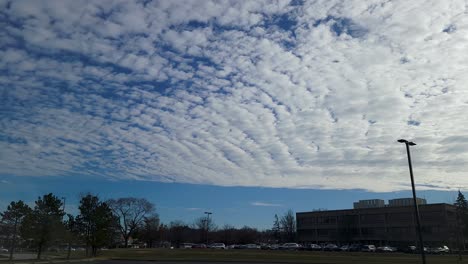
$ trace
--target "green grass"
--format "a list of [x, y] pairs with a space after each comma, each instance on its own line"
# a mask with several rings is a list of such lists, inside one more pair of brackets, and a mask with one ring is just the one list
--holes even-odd
[[[338, 252], [318, 252], [272, 251], [250, 250], [220, 250], [198, 249], [116, 249], [115, 250], [103, 251], [100, 258], [107, 259], [141, 260], [164, 261], [222, 261], [241, 262], [290, 263], [305, 263], [328, 264], [360, 263], [367, 264], [376, 263], [380, 264], [409, 263], [421, 263], [420, 255], [416, 255], [399, 253], [360, 253]], [[468, 263], [468, 256], [464, 256], [463, 262], [459, 262], [457, 255], [446, 255], [442, 256], [432, 255], [427, 255], [427, 264], [433, 264]]]
[[[41, 254], [41, 261], [56, 260], [66, 260], [67, 256], [67, 252], [66, 251], [54, 252], [50, 252], [46, 251]], [[14, 259], [13, 262], [29, 262], [32, 260], [36, 260], [37, 253], [35, 252], [17, 252], [14, 254], [14, 258], [19, 255], [26, 254], [25, 253], [29, 255], [28, 259]], [[72, 251], [70, 255], [70, 259], [82, 259], [86, 258], [85, 253], [85, 251]], [[9, 259], [8, 255], [4, 254], [2, 255], [4, 256], [0, 255], [0, 263], [2, 263], [9, 262], [8, 257]]]
[[[421, 263], [420, 255], [397, 253], [360, 253], [338, 252], [279, 251], [257, 250], [221, 250], [199, 249], [114, 249], [100, 252], [98, 259], [146, 260], [155, 261], [179, 261], [210, 262], [214, 261], [227, 262], [247, 262], [270, 263], [301, 263], [324, 264], [343, 264], [348, 263], [371, 264], [389, 264], [402, 263], [417, 264]], [[457, 255], [445, 255], [443, 256], [427, 255], [427, 264], [452, 264], [464, 263], [468, 264], [468, 256], [463, 256], [463, 261], [459, 263]], [[44, 258], [57, 261], [65, 259], [65, 252], [44, 254]], [[73, 259], [85, 259], [84, 252], [80, 251], [74, 251], [71, 257]], [[6, 259], [0, 259], [0, 263], [7, 263]]]

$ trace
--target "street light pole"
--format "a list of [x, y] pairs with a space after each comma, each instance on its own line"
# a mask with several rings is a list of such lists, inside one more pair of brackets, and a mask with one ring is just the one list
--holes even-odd
[[67, 197], [62, 197], [63, 203], [63, 212], [65, 212], [66, 198]]
[[410, 151], [410, 146], [414, 146], [416, 145], [414, 142], [408, 141], [404, 139], [399, 139], [398, 142], [400, 143], [404, 143], [406, 146], [407, 155], [409, 167], [411, 181], [413, 198], [415, 214], [417, 223], [417, 231], [419, 238], [419, 244], [420, 244], [419, 248], [421, 253], [422, 263], [426, 264], [426, 260], [425, 255], [423, 241], [421, 227], [419, 210], [417, 202], [416, 193], [413, 174], [411, 158]]
[[206, 224], [206, 243], [208, 247], [208, 242], [209, 242], [208, 238], [209, 230], [209, 226], [210, 222], [209, 224], [210, 215], [213, 213], [211, 212], [203, 212], [207, 215]]

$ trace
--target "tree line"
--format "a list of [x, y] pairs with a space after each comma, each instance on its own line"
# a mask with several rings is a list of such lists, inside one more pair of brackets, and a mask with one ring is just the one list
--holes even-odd
[[49, 193], [37, 198], [32, 208], [20, 200], [11, 202], [4, 212], [0, 213], [0, 241], [3, 237], [3, 243], [9, 250], [11, 260], [17, 248], [36, 250], [38, 260], [45, 250], [55, 247], [67, 251], [68, 259], [73, 246], [85, 246], [86, 256], [96, 256], [100, 248], [107, 247], [128, 247], [132, 245], [150, 247], [166, 247], [173, 246], [178, 247], [183, 243], [199, 243], [222, 242], [227, 244], [270, 243], [295, 242], [295, 220], [294, 213], [290, 210], [280, 217], [276, 214], [272, 229], [260, 231], [255, 228], [246, 226], [239, 228], [227, 225], [218, 228], [211, 217], [200, 217], [190, 224], [180, 221], [173, 221], [167, 224], [161, 223], [154, 204], [143, 198], [128, 197], [103, 201], [96, 195], [90, 194], [82, 195], [79, 202], [79, 213], [75, 215], [66, 213], [63, 201], [53, 194]]

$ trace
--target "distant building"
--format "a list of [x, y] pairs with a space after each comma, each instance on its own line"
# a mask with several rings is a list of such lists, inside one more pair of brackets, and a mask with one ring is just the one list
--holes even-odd
[[369, 208], [384, 207], [385, 205], [385, 201], [380, 199], [372, 199], [370, 200], [359, 200], [358, 202], [354, 202], [353, 207], [354, 209]]
[[[413, 198], [398, 198], [400, 199], [395, 199], [389, 200], [388, 206], [412, 206], [414, 205]], [[427, 201], [424, 199], [420, 198], [416, 198], [416, 201], [418, 205], [423, 205], [427, 204]]]
[[[299, 212], [296, 214], [298, 241], [304, 243], [322, 243], [331, 242], [339, 244], [362, 243], [366, 243], [378, 245], [383, 245], [388, 244], [396, 246], [400, 246], [415, 245], [417, 240], [416, 230], [415, 226], [414, 207], [408, 206], [408, 202], [401, 202], [404, 206], [395, 206], [402, 200], [394, 199], [399, 201], [391, 204], [393, 206], [382, 206], [381, 200], [375, 202], [378, 206], [364, 208], [308, 212]], [[447, 204], [420, 204], [419, 208], [421, 219], [423, 238], [426, 244], [435, 246], [446, 245], [450, 247], [455, 247], [457, 230], [456, 223], [456, 210], [455, 206]], [[375, 203], [361, 203], [357, 202], [355, 206], [369, 205], [373, 206]]]

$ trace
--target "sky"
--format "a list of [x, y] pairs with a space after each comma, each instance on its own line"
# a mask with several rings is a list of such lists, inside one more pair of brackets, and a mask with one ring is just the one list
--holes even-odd
[[468, 190], [468, 146], [468, 99], [466, 85], [468, 81], [468, 11], [465, 1], [185, 1], [10, 1], [0, 0], [0, 200], [0, 208], [14, 198], [32, 202], [42, 192], [54, 192], [68, 198], [72, 209], [81, 192], [93, 191], [104, 198], [131, 196], [146, 197], [156, 204], [162, 219], [190, 221], [210, 209], [222, 224], [267, 226], [274, 215], [288, 210], [305, 211], [317, 208], [350, 208], [354, 200], [378, 197], [394, 198], [411, 196], [405, 147], [396, 139], [405, 138], [416, 143], [411, 149], [417, 189], [431, 202], [451, 202], [457, 190]]

